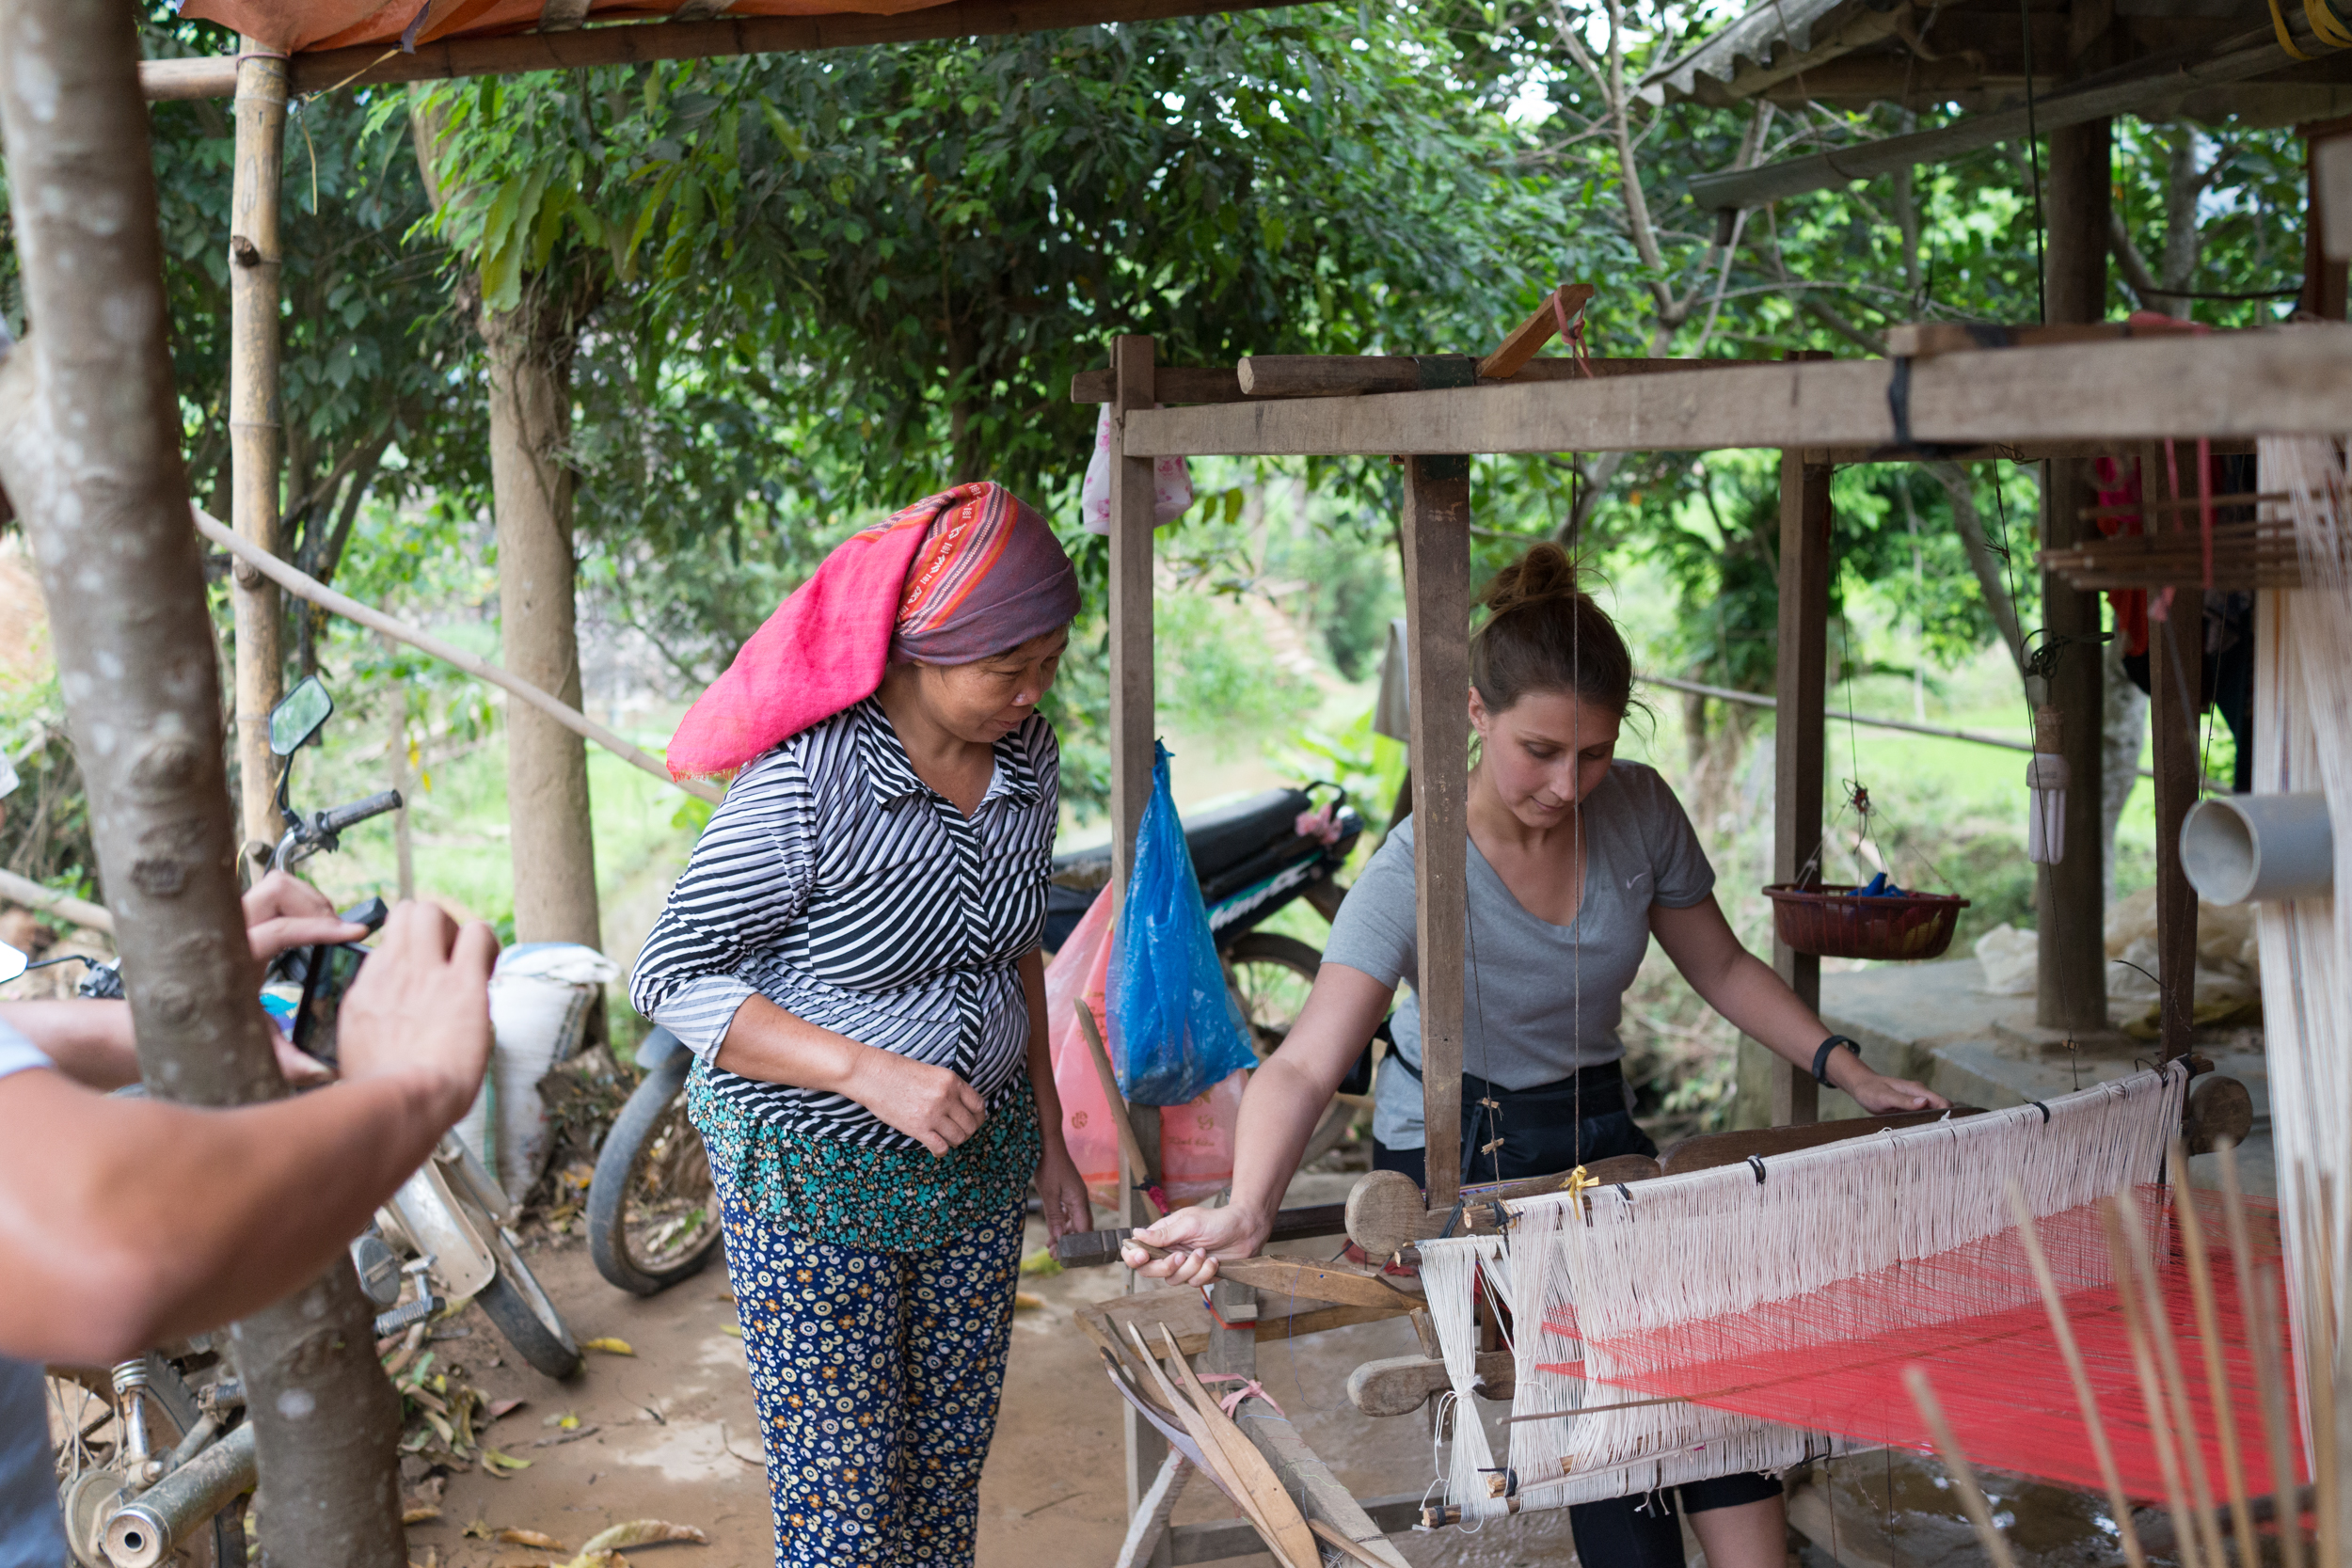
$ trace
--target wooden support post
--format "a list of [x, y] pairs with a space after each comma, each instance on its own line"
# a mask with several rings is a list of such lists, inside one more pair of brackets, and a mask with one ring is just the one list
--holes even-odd
[[1417, 903], [1418, 974], [1413, 978], [1421, 1021], [1427, 1204], [1450, 1209], [1459, 1190], [1462, 1164], [1460, 1108], [1466, 968], [1467, 784], [1470, 474], [1468, 457], [1407, 457], [1403, 518], [1407, 627]]
[[[1782, 452], [1774, 753], [1775, 757], [1774, 881], [1819, 880], [1823, 825], [1828, 592], [1831, 571], [1831, 467], [1804, 463], [1797, 451]], [[1817, 1117], [1818, 1086], [1806, 1071], [1772, 1054], [1756, 1042], [1743, 1040], [1741, 1050], [1762, 1054], [1770, 1075], [1772, 1125], [1810, 1124]], [[1774, 937], [1774, 969], [1808, 1007], [1819, 1009], [1820, 958], [1797, 953]]]
[[[1111, 809], [1113, 877], [1105, 895], [1123, 901], [1138, 829], [1152, 788], [1154, 732], [1152, 566], [1154, 486], [1152, 459], [1114, 455], [1111, 467], [1111, 523], [1109, 566]], [[1154, 341], [1147, 335], [1119, 335], [1112, 341], [1114, 424], [1121, 427], [1128, 412], [1154, 406]], [[1130, 1407], [1123, 1407], [1128, 1511], [1131, 1520], [1142, 1507], [1166, 1461], [1167, 1440]], [[1151, 1173], [1135, 1171], [1122, 1149], [1120, 1222], [1133, 1227], [1150, 1223], [1135, 1186]], [[1164, 1535], [1151, 1560], [1165, 1563], [1168, 1544]], [[1125, 1282], [1130, 1294], [1138, 1287], [1132, 1272]]]
[[[2097, 638], [2103, 626], [2100, 595], [2076, 592], [2046, 573], [2042, 584], [2044, 646], [2058, 649], [2046, 700], [2061, 714], [2063, 751], [2069, 768], [2064, 860], [2040, 871], [2037, 1022], [2044, 1027], [2077, 1032], [2106, 1029], [2102, 800], [2104, 672]], [[2045, 309], [2052, 324], [2095, 323], [2106, 316], [2109, 240], [2111, 120], [2095, 120], [2049, 134]], [[2096, 526], [2081, 520], [2081, 510], [2097, 502], [2090, 459], [2063, 459], [2047, 464], [2043, 487], [2044, 548], [2068, 548]]]
[[2188, 1053], [2193, 1027], [2193, 998], [2199, 901], [2181, 864], [2180, 830], [2199, 793], [2200, 768], [2196, 746], [2197, 719], [2201, 707], [2201, 594], [2190, 589], [2175, 595], [2171, 620], [2152, 624], [2149, 648], [2156, 855], [2156, 918], [2158, 945], [2160, 1055], [2165, 1061]]
[[[231, 316], [230, 393], [232, 528], [270, 554], [278, 555], [282, 440], [279, 384], [282, 156], [288, 88], [288, 62], [253, 39], [241, 39], [237, 63], [229, 275]], [[268, 748], [267, 715], [283, 693], [279, 590], [251, 568], [240, 565], [231, 572], [235, 635], [236, 751], [240, 768], [240, 827], [244, 839], [272, 846], [284, 829], [273, 804], [278, 763]]]
[[2296, 132], [2304, 139], [2307, 186], [2306, 244], [2306, 281], [2300, 307], [2306, 311], [2331, 321], [2346, 319], [2347, 266], [2344, 261], [2328, 257], [2324, 240], [2331, 227], [2344, 224], [2346, 214], [2330, 214], [2318, 166], [2319, 149], [2327, 142], [2352, 135], [2352, 118], [2297, 125]]

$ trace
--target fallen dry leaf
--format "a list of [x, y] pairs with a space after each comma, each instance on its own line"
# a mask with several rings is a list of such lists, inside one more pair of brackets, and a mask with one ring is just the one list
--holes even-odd
[[636, 1353], [628, 1341], [612, 1337], [597, 1337], [581, 1342], [583, 1350], [591, 1350], [622, 1356], [634, 1356]]
[[559, 1568], [625, 1568], [624, 1561], [618, 1555], [620, 1548], [675, 1542], [708, 1544], [707, 1534], [693, 1527], [648, 1519], [615, 1525], [589, 1539], [578, 1556]]
[[505, 1479], [513, 1472], [530, 1467], [531, 1461], [516, 1458], [497, 1449], [483, 1448], [480, 1453], [485, 1470], [495, 1478]]
[[1042, 1308], [1047, 1305], [1042, 1298], [1026, 1291], [1016, 1291], [1013, 1305], [1016, 1311], [1031, 1310]]
[[412, 1525], [437, 1519], [442, 1512], [437, 1507], [427, 1504], [419, 1504], [404, 1508], [402, 1521], [404, 1525]]
[[561, 1542], [540, 1531], [507, 1527], [497, 1531], [496, 1539], [505, 1543], [556, 1551], [566, 1549]]
[[485, 1422], [494, 1421], [524, 1406], [528, 1402], [518, 1397], [495, 1401], [487, 1408], [485, 1415]]
[[489, 1540], [494, 1536], [495, 1531], [485, 1519], [478, 1517], [465, 1527], [463, 1533], [467, 1538]]
[[740, 1325], [731, 1324], [722, 1324], [722, 1332], [739, 1340], [745, 1337]]

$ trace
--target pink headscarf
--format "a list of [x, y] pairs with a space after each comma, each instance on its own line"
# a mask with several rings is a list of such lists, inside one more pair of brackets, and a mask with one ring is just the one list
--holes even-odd
[[691, 706], [670, 743], [666, 761], [673, 778], [729, 774], [787, 738], [874, 694], [892, 660], [947, 665], [974, 662], [1069, 624], [1081, 605], [1074, 570], [1044, 518], [993, 481], [962, 484], [916, 503], [839, 545], [742, 647], [729, 668]]

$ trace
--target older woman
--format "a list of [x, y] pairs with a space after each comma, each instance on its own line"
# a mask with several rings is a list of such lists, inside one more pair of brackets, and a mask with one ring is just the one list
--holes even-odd
[[1080, 598], [1071, 565], [1044, 519], [997, 484], [980, 482], [930, 498], [846, 542], [757, 634], [683, 722], [669, 757], [676, 772], [736, 774], [638, 960], [631, 999], [696, 1053], [689, 1106], [708, 1148], [722, 1199], [729, 1266], [762, 1425], [780, 1563], [971, 1562], [980, 1476], [1001, 1392], [1027, 1188], [1035, 1180], [1053, 1235], [1090, 1225], [1085, 1189], [1065, 1150], [1047, 1047], [1040, 947], [1057, 803], [1057, 745], [1037, 705], [1051, 685]]

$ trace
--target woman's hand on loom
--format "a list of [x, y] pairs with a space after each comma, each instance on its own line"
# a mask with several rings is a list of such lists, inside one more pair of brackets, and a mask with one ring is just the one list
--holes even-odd
[[886, 1051], [860, 1045], [839, 1091], [867, 1109], [887, 1125], [921, 1142], [936, 1157], [969, 1139], [986, 1117], [986, 1103], [972, 1085], [952, 1071]]
[[1850, 1053], [1839, 1053], [1834, 1057], [1830, 1071], [1831, 1083], [1852, 1097], [1865, 1112], [1874, 1115], [1895, 1115], [1931, 1109], [1949, 1109], [1950, 1101], [1915, 1082], [1883, 1076], [1867, 1068]]
[[[1261, 1249], [1271, 1227], [1267, 1218], [1238, 1204], [1214, 1209], [1188, 1206], [1136, 1232], [1121, 1248], [1121, 1261], [1139, 1274], [1183, 1285], [1203, 1285], [1217, 1277], [1216, 1259], [1248, 1257]], [[1164, 1257], [1153, 1258], [1137, 1243], [1167, 1249]]]

